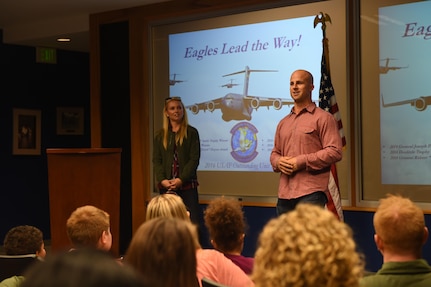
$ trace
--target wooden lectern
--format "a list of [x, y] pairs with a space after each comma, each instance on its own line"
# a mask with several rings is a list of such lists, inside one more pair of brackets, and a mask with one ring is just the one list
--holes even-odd
[[51, 237], [52, 251], [63, 251], [71, 248], [66, 229], [66, 222], [71, 213], [77, 208], [84, 205], [93, 205], [109, 213], [110, 215], [111, 230], [113, 241], [111, 250], [114, 256], [119, 256], [119, 228], [120, 206], [120, 182], [121, 148], [97, 148], [79, 149], [74, 148], [70, 149], [47, 149], [50, 214]]

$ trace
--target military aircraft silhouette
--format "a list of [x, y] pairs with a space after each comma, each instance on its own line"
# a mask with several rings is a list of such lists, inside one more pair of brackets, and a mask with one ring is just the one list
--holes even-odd
[[185, 82], [182, 80], [176, 80], [176, 75], [179, 75], [177, 74], [173, 74], [173, 78], [171, 79], [169, 79], [169, 85], [172, 86], [176, 84], [177, 83]]
[[234, 84], [233, 81], [235, 79], [231, 79], [230, 82], [230, 83], [225, 84], [220, 87], [233, 88], [231, 87], [236, 86], [239, 84]]
[[397, 59], [387, 58], [386, 59], [382, 59], [381, 61], [385, 61], [385, 66], [380, 66], [380, 74], [386, 74], [391, 70], [396, 70], [401, 69], [408, 68], [408, 66], [405, 67], [389, 66], [389, 61], [391, 60], [395, 60]]
[[383, 95], [381, 95], [382, 101], [382, 106], [385, 107], [389, 107], [402, 105], [409, 104], [412, 106], [414, 106], [417, 111], [424, 111], [427, 107], [427, 106], [431, 104], [431, 96], [423, 96], [413, 99], [390, 103], [385, 103], [383, 97]]
[[244, 70], [222, 76], [224, 77], [244, 73], [244, 86], [242, 94], [234, 93], [228, 93], [223, 97], [208, 101], [194, 104], [185, 107], [195, 114], [197, 114], [200, 110], [213, 112], [216, 109], [220, 109], [222, 113], [222, 118], [224, 121], [239, 120], [245, 120], [250, 121], [252, 117], [251, 116], [253, 109], [257, 110], [260, 106], [265, 106], [269, 109], [270, 105], [276, 110], [281, 109], [283, 105], [291, 105], [295, 102], [279, 98], [268, 98], [248, 95], [249, 79], [251, 72], [278, 72], [275, 70], [253, 70], [246, 66]]

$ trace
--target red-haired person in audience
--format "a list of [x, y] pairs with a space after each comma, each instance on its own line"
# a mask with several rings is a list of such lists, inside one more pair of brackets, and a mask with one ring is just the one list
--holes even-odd
[[426, 260], [422, 258], [422, 249], [429, 236], [428, 228], [425, 225], [424, 213], [422, 209], [409, 199], [398, 195], [387, 195], [386, 198], [381, 199], [373, 218], [373, 222], [375, 230], [374, 240], [378, 249], [383, 256], [383, 264], [380, 270], [373, 275], [365, 276], [361, 281], [361, 286], [367, 287], [382, 286], [401, 286], [405, 287], [410, 286], [420, 287], [431, 286], [431, 267]]
[[112, 235], [110, 231], [110, 217], [108, 213], [92, 205], [85, 205], [78, 208], [72, 212], [66, 223], [67, 230], [67, 234], [72, 244], [74, 249], [87, 248], [93, 248], [108, 251], [112, 248]]

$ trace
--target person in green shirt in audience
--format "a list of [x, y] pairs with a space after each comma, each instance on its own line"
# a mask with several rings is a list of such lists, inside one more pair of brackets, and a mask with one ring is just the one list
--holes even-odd
[[374, 216], [373, 221], [375, 231], [374, 240], [378, 249], [383, 257], [383, 265], [375, 274], [363, 277], [360, 282], [362, 287], [375, 287], [379, 286], [404, 287], [412, 286], [419, 287], [431, 286], [431, 267], [426, 260], [422, 259], [422, 249], [429, 236], [428, 228], [425, 225], [425, 220], [423, 210], [411, 200], [400, 195], [393, 195], [389, 194], [386, 198], [381, 199]]

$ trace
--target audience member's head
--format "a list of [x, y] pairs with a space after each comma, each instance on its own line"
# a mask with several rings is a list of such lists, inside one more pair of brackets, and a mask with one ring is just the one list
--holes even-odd
[[346, 224], [337, 220], [331, 212], [318, 206], [309, 204], [300, 204], [292, 211], [269, 221], [260, 235], [258, 248], [255, 254], [255, 262], [252, 277], [257, 287], [266, 286], [273, 286], [318, 287], [322, 286], [341, 287], [350, 287], [359, 286], [359, 280], [363, 273], [363, 262], [356, 249], [351, 230]]
[[183, 219], [190, 220], [190, 216], [184, 203], [180, 196], [173, 194], [166, 193], [166, 194], [157, 195], [151, 199], [147, 206], [146, 219], [150, 219], [160, 217], [180, 218]]
[[46, 256], [46, 252], [44, 244], [43, 235], [42, 231], [37, 228], [33, 226], [26, 225], [22, 225], [11, 228], [7, 233], [4, 239], [4, 250], [7, 255], [19, 255], [34, 254], [42, 259]]
[[[154, 197], [147, 206], [147, 221], [159, 220], [163, 222], [167, 220], [182, 222], [179, 226], [185, 224], [189, 230], [191, 242], [188, 241], [189, 235], [183, 234], [182, 239], [175, 235], [181, 231], [175, 231], [173, 227], [168, 227], [173, 223], [167, 224], [157, 223], [151, 223], [154, 227], [150, 237], [150, 227], [139, 227], [145, 230], [138, 231], [133, 237], [125, 258], [126, 262], [130, 260], [135, 267], [142, 266], [138, 269], [145, 273], [156, 277], [147, 278], [147, 280], [157, 280], [150, 286], [196, 286], [191, 282], [195, 280], [197, 285], [201, 279], [206, 278], [231, 287], [244, 287], [253, 285], [248, 275], [243, 272], [240, 268], [218, 251], [210, 249], [202, 249], [200, 245], [197, 233], [197, 228], [191, 221], [187, 213], [186, 206], [178, 195], [172, 194], [164, 194], [164, 195]], [[146, 240], [147, 250], [152, 251], [152, 255], [155, 259], [154, 266], [148, 266], [148, 251], [136, 252], [137, 248], [132, 246], [134, 241], [143, 241]], [[182, 272], [176, 269], [184, 268], [188, 263], [187, 270], [182, 273], [187, 274], [186, 279], [178, 280], [177, 276]], [[168, 279], [166, 272], [173, 269], [172, 279]], [[183, 252], [187, 253], [182, 260], [176, 260], [177, 256], [181, 256]], [[138, 256], [135, 254], [140, 254], [136, 259], [128, 259], [128, 256]], [[175, 279], [179, 282], [188, 282], [187, 285], [175, 283]], [[187, 250], [193, 248], [193, 255]], [[162, 270], [168, 270], [163, 273], [155, 273]], [[166, 281], [156, 282], [161, 278]], [[195, 273], [192, 280], [192, 271]], [[181, 252], [181, 248], [187, 248]], [[159, 230], [156, 235], [155, 229]], [[146, 253], [146, 257], [141, 255]], [[187, 257], [189, 256], [193, 257], [193, 259]], [[180, 229], [184, 230], [184, 226]]]
[[177, 218], [161, 217], [148, 220], [140, 226], [134, 235], [131, 241], [125, 256], [125, 263], [134, 267], [142, 274], [146, 286], [157, 287], [187, 287], [198, 286], [196, 274], [197, 263], [196, 258], [196, 249], [195, 245], [197, 234], [196, 227], [189, 221]]
[[422, 248], [428, 237], [428, 230], [425, 224], [424, 214], [421, 208], [414, 203], [410, 199], [397, 195], [387, 195], [386, 198], [381, 199], [376, 211], [373, 219], [375, 231], [375, 241], [378, 248], [382, 253], [386, 260], [385, 255], [395, 254], [400, 255], [406, 255], [408, 260], [417, 259], [421, 257]]
[[87, 205], [78, 208], [72, 212], [66, 223], [68, 236], [75, 249], [76, 248], [87, 248], [89, 247], [109, 251], [112, 245], [112, 235], [110, 231], [110, 217], [108, 213], [94, 206]]
[[217, 249], [224, 253], [241, 252], [243, 247], [246, 225], [241, 204], [238, 200], [222, 197], [220, 197], [213, 200], [211, 200], [204, 212], [204, 218], [205, 224], [208, 229], [212, 245]]
[[25, 280], [20, 287], [119, 287], [146, 287], [143, 282], [138, 272], [127, 266], [123, 266], [119, 264], [106, 252], [92, 248], [90, 249], [82, 248], [73, 252], [68, 252], [54, 255], [49, 257], [43, 264], [39, 264], [30, 269], [26, 276]]
[[[191, 222], [189, 214], [185, 205], [181, 197], [175, 194], [166, 193], [154, 197], [151, 199], [147, 207], [146, 220], [148, 220], [161, 217], [166, 218], [176, 218], [184, 220]], [[197, 234], [195, 238], [195, 243], [196, 249], [201, 248]]]

